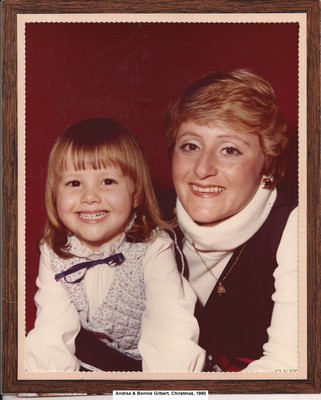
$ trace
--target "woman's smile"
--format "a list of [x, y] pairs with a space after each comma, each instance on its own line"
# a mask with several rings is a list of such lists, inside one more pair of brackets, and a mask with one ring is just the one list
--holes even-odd
[[224, 187], [212, 185], [210, 186], [205, 186], [194, 184], [190, 184], [190, 186], [192, 190], [196, 195], [209, 194], [217, 194], [222, 193], [225, 189]]

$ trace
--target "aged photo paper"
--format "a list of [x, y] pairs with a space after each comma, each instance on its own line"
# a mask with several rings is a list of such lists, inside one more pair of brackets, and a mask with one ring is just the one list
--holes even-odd
[[[307, 300], [306, 275], [307, 253], [307, 201], [306, 197], [307, 155], [307, 92], [306, 15], [301, 13], [249, 14], [21, 14], [17, 16], [18, 34], [18, 229], [18, 302], [19, 306], [18, 323], [18, 379], [29, 380], [169, 380], [298, 380], [307, 378]], [[32, 328], [36, 312], [33, 298], [36, 291], [35, 281], [38, 267], [36, 242], [44, 220], [44, 184], [48, 154], [55, 137], [68, 123], [79, 116], [85, 117], [93, 114], [102, 115], [107, 104], [114, 103], [110, 98], [119, 88], [119, 96], [128, 109], [120, 107], [115, 99], [114, 115], [130, 122], [138, 132], [146, 121], [148, 134], [142, 138], [142, 144], [148, 154], [152, 175], [160, 192], [170, 189], [170, 166], [167, 158], [162, 119], [166, 105], [189, 81], [210, 70], [229, 67], [255, 67], [266, 74], [277, 93], [285, 119], [290, 119], [289, 124], [294, 136], [298, 133], [298, 149], [293, 151], [292, 180], [298, 182], [299, 214], [299, 279], [298, 286], [299, 308], [298, 322], [299, 336], [299, 369], [257, 373], [236, 372], [232, 373], [203, 372], [199, 373], [91, 372], [27, 372], [24, 366], [24, 341], [26, 333]], [[208, 37], [208, 42], [199, 47], [184, 44], [185, 58], [177, 68], [172, 67], [177, 61], [174, 47], [165, 51], [171, 33], [168, 28], [188, 26], [191, 36]], [[287, 55], [287, 36], [279, 37], [277, 32], [270, 42], [268, 37], [274, 29], [278, 32], [280, 27], [293, 29]], [[159, 77], [173, 76], [165, 91], [161, 88], [164, 83], [155, 84], [155, 75]], [[110, 34], [106, 35], [106, 47], [102, 50], [99, 46], [101, 39], [99, 32], [105, 27]], [[136, 59], [140, 53], [145, 54], [144, 63], [146, 69], [142, 73], [139, 69], [140, 63]], [[177, 43], [177, 50], [183, 46], [184, 38], [173, 35], [171, 40]], [[143, 52], [142, 48], [149, 39], [154, 53]], [[236, 50], [232, 44], [243, 38], [242, 46]], [[124, 76], [131, 76], [131, 87], [125, 85]], [[149, 27], [154, 30], [150, 37], [141, 27]], [[266, 29], [265, 43], [258, 43], [256, 37], [263, 37]], [[107, 80], [112, 70], [116, 81]], [[91, 71], [92, 75], [79, 75], [87, 69]], [[132, 36], [122, 31], [129, 26]], [[115, 62], [121, 56], [123, 60], [122, 65]], [[133, 46], [133, 51], [127, 53], [127, 46]], [[56, 60], [55, 64], [46, 63], [48, 59]], [[282, 94], [284, 85], [288, 88], [286, 94]], [[276, 68], [282, 60], [282, 70]], [[155, 115], [150, 111], [155, 103]], [[149, 84], [144, 91], [142, 82]], [[76, 75], [82, 84], [77, 86]]]

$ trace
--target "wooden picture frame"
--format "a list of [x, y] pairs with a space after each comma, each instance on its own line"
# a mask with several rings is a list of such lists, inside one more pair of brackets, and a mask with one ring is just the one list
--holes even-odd
[[[190, 0], [172, 4], [164, 4], [151, 0], [146, 2], [136, 1], [62, 1], [38, 0], [34, 1], [22, 0], [3, 0], [2, 5], [2, 174], [3, 179], [2, 196], [2, 393], [75, 393], [102, 394], [110, 393], [114, 390], [153, 390], [164, 389], [207, 390], [212, 393], [318, 393], [321, 389], [321, 355], [320, 314], [321, 307], [320, 210], [320, 90], [320, 13], [318, 0], [304, 0], [299, 2], [271, 0], [270, 2], [257, 1], [201, 0], [196, 3]], [[48, 375], [42, 378], [20, 379], [18, 373], [19, 333], [18, 320], [19, 300], [26, 289], [18, 278], [19, 261], [18, 234], [20, 221], [18, 210], [20, 205], [18, 155], [19, 116], [18, 79], [18, 16], [32, 14], [46, 15], [57, 14], [84, 14], [94, 14], [171, 14], [175, 13], [190, 14], [224, 14], [233, 13], [243, 15], [276, 13], [282, 15], [301, 14], [306, 20], [306, 82], [307, 96], [306, 170], [307, 174], [306, 208], [307, 230], [306, 234], [307, 252], [307, 274], [306, 278], [307, 298], [306, 320], [307, 328], [307, 369], [306, 376], [292, 379], [287, 375], [266, 375], [257, 379], [240, 378], [233, 376], [220, 379], [194, 379], [175, 376], [151, 379], [135, 379], [130, 376], [126, 379], [49, 379]]]

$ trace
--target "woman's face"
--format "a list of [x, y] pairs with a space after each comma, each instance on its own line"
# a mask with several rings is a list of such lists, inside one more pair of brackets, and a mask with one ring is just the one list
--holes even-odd
[[182, 124], [178, 132], [173, 154], [172, 166], [173, 180], [177, 195], [185, 209], [193, 220], [200, 224], [210, 225], [234, 215], [245, 207], [257, 191], [262, 175], [262, 170], [264, 163], [264, 155], [257, 135], [246, 133], [242, 133], [226, 125], [217, 123], [208, 125], [201, 125], [191, 121]]

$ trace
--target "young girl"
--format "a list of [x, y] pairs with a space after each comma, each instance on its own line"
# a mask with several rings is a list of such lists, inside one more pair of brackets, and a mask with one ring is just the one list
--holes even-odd
[[199, 330], [194, 316], [195, 295], [188, 284], [178, 273], [175, 259], [174, 244], [164, 229], [169, 227], [161, 218], [144, 157], [136, 141], [122, 125], [110, 119], [89, 119], [68, 127], [58, 139], [50, 154], [46, 191], [47, 222], [40, 244], [41, 255], [37, 285], [39, 289], [35, 297], [37, 315], [35, 326], [26, 337], [26, 370], [34, 371], [201, 371], [204, 363], [204, 351], [197, 345]]

